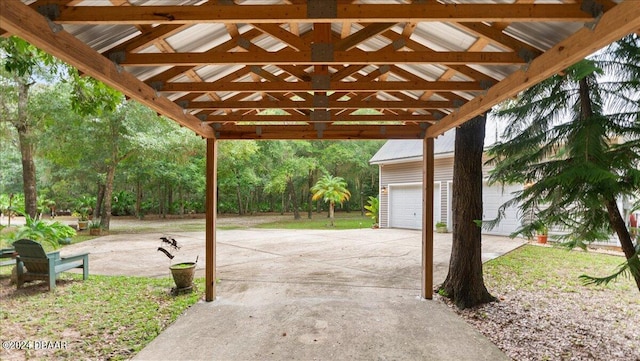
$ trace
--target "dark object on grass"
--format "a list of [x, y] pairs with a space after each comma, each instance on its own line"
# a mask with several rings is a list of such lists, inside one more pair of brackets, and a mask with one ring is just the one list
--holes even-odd
[[173, 259], [174, 257], [170, 252], [165, 249], [161, 247], [157, 247], [159, 248], [156, 250], [163, 252], [168, 258]]
[[160, 237], [160, 238], [164, 244], [165, 243], [169, 245], [175, 250], [181, 249], [180, 248], [178, 245], [176, 240], [172, 238], [173, 239], [167, 239], [169, 238], [162, 236], [164, 237]]

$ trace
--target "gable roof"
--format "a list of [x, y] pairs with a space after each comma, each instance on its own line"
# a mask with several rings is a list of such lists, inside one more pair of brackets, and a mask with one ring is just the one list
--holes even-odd
[[[403, 163], [413, 161], [418, 161], [422, 159], [423, 151], [423, 140], [388, 140], [370, 160], [370, 164]], [[455, 144], [455, 129], [452, 129], [434, 140], [434, 154], [435, 158], [453, 155]]]

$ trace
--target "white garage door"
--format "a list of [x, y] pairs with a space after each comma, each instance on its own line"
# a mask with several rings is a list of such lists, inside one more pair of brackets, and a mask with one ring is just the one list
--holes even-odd
[[[521, 185], [502, 185], [498, 184], [490, 186], [485, 185], [483, 191], [483, 220], [489, 220], [493, 219], [497, 216], [499, 207], [507, 201], [514, 197], [512, 192], [523, 189]], [[504, 235], [509, 235], [521, 226], [520, 217], [520, 210], [516, 207], [510, 207], [505, 212], [505, 216], [497, 226], [491, 230], [483, 230], [483, 233], [487, 234]]]
[[[422, 229], [422, 185], [393, 185], [389, 187], [389, 209], [390, 213], [389, 226], [392, 228]], [[440, 218], [440, 184], [435, 184], [434, 189], [435, 206], [434, 207], [434, 225]]]

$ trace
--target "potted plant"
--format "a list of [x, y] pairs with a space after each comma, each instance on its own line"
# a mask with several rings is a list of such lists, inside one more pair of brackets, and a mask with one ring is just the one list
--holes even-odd
[[78, 220], [78, 227], [77, 225], [78, 230], [84, 230], [88, 228], [89, 224], [88, 215], [89, 217], [89, 210], [90, 209], [82, 207], [84, 208], [78, 208], [73, 214]]
[[101, 235], [102, 226], [101, 224], [101, 220], [97, 219], [99, 220], [96, 220], [90, 221], [88, 226], [90, 235], [94, 236], [98, 236]]
[[[172, 289], [172, 294], [177, 294], [191, 292], [193, 288], [193, 279], [198, 258], [197, 256], [195, 262], [181, 262], [172, 264], [169, 268], [172, 274], [173, 279], [176, 285], [176, 287]], [[180, 247], [174, 238], [161, 237], [161, 245], [157, 250], [163, 253], [171, 260], [175, 257], [171, 252], [179, 251]]]
[[439, 233], [446, 233], [448, 232], [448, 228], [446, 223], [442, 222], [437, 222], [435, 226], [436, 228], [436, 232]]
[[95, 197], [81, 196], [76, 201], [76, 206], [74, 214], [78, 219], [78, 230], [83, 230], [88, 228], [88, 222], [93, 211], [93, 206], [95, 203]]
[[545, 224], [541, 223], [536, 227], [537, 239], [538, 243], [542, 244], [546, 244], [548, 239], [548, 228]]

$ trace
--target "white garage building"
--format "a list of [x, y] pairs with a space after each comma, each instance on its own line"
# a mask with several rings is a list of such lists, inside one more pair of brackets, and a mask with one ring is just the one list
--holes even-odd
[[[422, 229], [422, 158], [423, 144], [422, 140], [391, 140], [386, 142], [370, 161], [371, 164], [377, 164], [380, 168], [380, 195], [380, 228], [395, 228]], [[452, 191], [455, 129], [437, 138], [434, 143], [434, 225], [438, 222], [445, 222], [451, 231], [452, 225], [451, 193]], [[512, 198], [512, 192], [522, 189], [522, 185], [484, 185], [483, 192], [483, 219], [488, 220], [496, 217], [499, 208], [503, 203]], [[515, 231], [520, 225], [520, 214], [518, 208], [510, 208], [505, 213], [505, 218], [492, 230], [483, 229], [483, 234], [508, 235]], [[485, 177], [486, 180], [488, 169], [484, 167]]]

